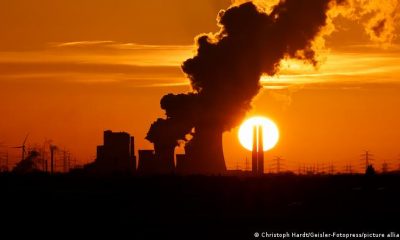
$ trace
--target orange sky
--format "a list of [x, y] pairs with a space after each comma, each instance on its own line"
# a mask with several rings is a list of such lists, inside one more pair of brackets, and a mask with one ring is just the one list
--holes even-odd
[[[159, 0], [143, 1], [117, 0], [110, 1], [102, 0], [56, 0], [8, 0], [0, 2], [0, 102], [0, 142], [8, 146], [18, 145], [29, 131], [29, 145], [42, 144], [45, 138], [53, 140], [55, 144], [70, 149], [82, 164], [94, 160], [96, 145], [101, 144], [102, 130], [127, 131], [137, 138], [136, 147], [143, 149], [153, 147], [144, 138], [151, 123], [163, 114], [159, 106], [159, 100], [165, 93], [176, 93], [190, 91], [189, 84], [179, 67], [182, 62], [193, 55], [193, 39], [198, 33], [218, 31], [215, 21], [218, 10], [229, 6], [230, 1], [197, 0], [193, 1], [173, 0], [168, 2]], [[281, 132], [281, 140], [275, 148], [266, 154], [266, 171], [271, 167], [271, 157], [279, 155], [285, 159], [286, 169], [296, 170], [301, 163], [325, 165], [335, 164], [338, 170], [343, 170], [345, 164], [352, 163], [354, 168], [361, 167], [360, 155], [363, 150], [370, 150], [375, 156], [377, 168], [386, 160], [393, 169], [400, 163], [400, 114], [398, 110], [400, 103], [400, 43], [397, 39], [390, 45], [382, 46], [370, 41], [362, 26], [348, 20], [338, 19], [338, 32], [327, 38], [327, 50], [321, 53], [323, 60], [318, 69], [295, 62], [285, 62], [279, 76], [273, 78], [262, 77], [264, 89], [253, 102], [254, 109], [247, 115], [265, 115], [277, 122]], [[250, 158], [250, 153], [240, 147], [237, 138], [237, 128], [224, 135], [224, 151], [228, 168], [244, 167], [246, 156]], [[12, 163], [16, 162], [20, 152], [2, 147], [10, 153]]]

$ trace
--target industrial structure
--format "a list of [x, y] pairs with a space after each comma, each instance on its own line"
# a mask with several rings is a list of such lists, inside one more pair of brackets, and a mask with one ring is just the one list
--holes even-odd
[[139, 157], [138, 168], [137, 170], [139, 174], [152, 174], [156, 172], [155, 155], [154, 150], [139, 150], [138, 153]]
[[181, 174], [186, 174], [190, 173], [191, 168], [190, 163], [187, 159], [186, 154], [176, 154], [176, 165], [172, 154], [172, 160], [168, 155], [168, 164], [166, 167], [165, 161], [167, 159], [160, 158], [157, 156], [156, 151], [152, 150], [138, 150], [138, 156], [139, 156], [137, 173], [141, 175], [152, 174], [170, 174], [174, 173]]
[[184, 174], [191, 167], [188, 164], [187, 158], [186, 154], [176, 154], [176, 172], [179, 174]]
[[252, 158], [252, 173], [255, 175], [263, 175], [264, 173], [264, 160], [263, 139], [263, 130], [262, 126], [254, 126], [253, 129], [253, 137]]
[[96, 160], [92, 163], [85, 166], [85, 169], [91, 172], [103, 174], [122, 173], [134, 173], [136, 169], [136, 160], [134, 142], [134, 137], [131, 137], [128, 133], [124, 132], [113, 132], [109, 130], [104, 131], [104, 144], [97, 147], [97, 151]]

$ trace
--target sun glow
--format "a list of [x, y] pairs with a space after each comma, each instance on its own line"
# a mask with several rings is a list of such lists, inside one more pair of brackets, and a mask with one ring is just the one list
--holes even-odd
[[258, 117], [253, 117], [248, 119], [240, 126], [238, 134], [239, 140], [243, 147], [252, 152], [253, 140], [253, 128], [256, 126], [261, 126], [263, 130], [263, 151], [267, 151], [273, 148], [277, 143], [279, 139], [279, 132], [278, 128], [275, 123], [271, 120], [265, 117], [261, 117], [257, 116]]

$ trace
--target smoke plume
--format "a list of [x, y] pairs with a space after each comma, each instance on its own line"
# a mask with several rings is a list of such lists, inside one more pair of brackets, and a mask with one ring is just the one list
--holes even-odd
[[364, 27], [366, 32], [371, 40], [383, 44], [389, 44], [393, 42], [397, 36], [396, 31], [400, 24], [400, 0], [347, 0], [343, 6], [335, 10], [332, 16], [340, 15], [346, 18], [360, 22]]
[[[182, 69], [189, 79], [193, 90], [191, 93], [174, 95], [170, 93], [161, 99], [161, 107], [166, 111], [166, 119], [159, 119], [151, 126], [147, 139], [156, 144], [167, 143], [176, 146], [180, 140], [185, 140], [186, 134], [192, 134], [193, 138], [186, 144], [185, 151], [192, 164], [194, 172], [209, 173], [219, 173], [225, 170], [225, 166], [222, 150], [222, 133], [238, 125], [243, 119], [246, 113], [251, 107], [252, 100], [258, 93], [261, 87], [259, 80], [263, 74], [272, 76], [278, 72], [281, 59], [298, 59], [313, 65], [317, 64], [317, 40], [333, 31], [332, 24], [332, 17], [343, 15], [357, 17], [354, 12], [346, 10], [346, 6], [353, 6], [364, 1], [348, 0], [280, 0], [274, 5], [255, 2], [234, 3], [229, 9], [220, 11], [217, 18], [220, 29], [219, 33], [199, 35], [196, 39], [197, 52], [194, 57], [185, 61], [182, 65]], [[388, 20], [378, 20], [378, 13], [376, 23], [371, 29], [375, 37], [384, 37], [387, 31]]]

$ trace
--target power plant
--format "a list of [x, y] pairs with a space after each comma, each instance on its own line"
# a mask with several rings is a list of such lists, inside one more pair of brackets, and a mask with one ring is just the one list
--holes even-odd
[[[249, 136], [252, 141], [250, 146], [252, 151], [251, 166], [248, 165], [247, 156], [243, 161], [243, 167], [239, 167], [240, 160], [236, 159], [236, 169], [226, 170], [221, 174], [219, 173], [205, 171], [208, 161], [204, 161], [200, 166], [198, 160], [193, 160], [193, 152], [181, 153], [175, 153], [175, 145], [158, 142], [154, 142], [154, 149], [138, 150], [138, 159], [135, 154], [135, 138], [128, 133], [124, 132], [115, 132], [108, 130], [103, 132], [103, 144], [98, 146], [95, 161], [84, 166], [76, 164], [76, 158], [71, 157], [70, 151], [52, 144], [50, 140], [46, 140], [41, 149], [34, 147], [27, 148], [25, 145], [27, 137], [23, 141], [22, 145], [14, 148], [22, 149], [22, 152], [25, 159], [17, 163], [14, 167], [10, 165], [8, 152], [0, 152], [0, 172], [12, 171], [18, 173], [47, 172], [51, 174], [68, 173], [73, 171], [78, 172], [82, 170], [86, 173], [103, 174], [127, 174], [148, 175], [169, 174], [190, 175], [194, 174], [209, 175], [232, 175], [261, 176], [265, 174], [266, 169], [264, 161], [264, 127], [258, 124], [250, 127], [252, 134]], [[331, 162], [328, 166], [324, 167], [320, 162], [312, 165], [299, 164], [298, 175], [312, 175], [316, 174], [323, 175], [333, 175], [340, 172], [336, 170], [335, 165]], [[283, 163], [284, 158], [277, 156], [271, 160], [271, 169], [268, 173], [274, 173], [279, 174], [289, 172], [289, 170], [282, 171]], [[363, 169], [369, 174], [375, 171], [371, 163], [372, 159], [372, 155], [368, 150], [362, 156], [366, 169]], [[391, 173], [399, 171], [389, 169], [389, 164], [385, 160], [382, 164], [382, 169], [379, 173]], [[360, 172], [350, 164], [344, 165], [344, 173], [351, 174]], [[190, 143], [186, 143], [185, 150], [190, 149]]]
[[[136, 173], [140, 175], [167, 174], [177, 173], [185, 175], [189, 174], [204, 173], [208, 166], [209, 161], [193, 161], [193, 151], [188, 154], [175, 154], [175, 145], [158, 144], [160, 142], [154, 142], [154, 150], [138, 150], [138, 164], [136, 170], [136, 160], [134, 144], [134, 138], [127, 133], [123, 132], [113, 132], [108, 130], [104, 132], [104, 144], [97, 147], [97, 156], [95, 161], [85, 166], [85, 169], [94, 173], [105, 174], [121, 172], [130, 173]], [[255, 126], [253, 130], [252, 172], [255, 175], [264, 175], [264, 170], [263, 131], [263, 126]], [[224, 164], [218, 168], [226, 169]], [[208, 173], [213, 175], [213, 172]]]

